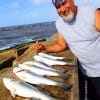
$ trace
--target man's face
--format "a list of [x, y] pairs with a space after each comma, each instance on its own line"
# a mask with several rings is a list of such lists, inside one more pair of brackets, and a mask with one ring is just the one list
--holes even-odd
[[70, 22], [75, 18], [75, 14], [74, 9], [73, 9], [75, 5], [74, 4], [72, 0], [65, 0], [65, 2], [57, 7], [56, 10], [57, 8], [57, 13], [65, 20], [63, 21]]

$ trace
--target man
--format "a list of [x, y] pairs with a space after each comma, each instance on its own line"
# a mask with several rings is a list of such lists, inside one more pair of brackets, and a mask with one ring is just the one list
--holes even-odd
[[[50, 45], [43, 45], [39, 43], [36, 43], [35, 48], [35, 50], [37, 53], [43, 50], [44, 50], [47, 52], [59, 52], [64, 50], [68, 46], [73, 53], [78, 59], [79, 63], [79, 76], [80, 82], [79, 80], [80, 86], [81, 87], [83, 87], [83, 88], [80, 88], [80, 100], [95, 100], [100, 100], [100, 53], [99, 55], [100, 51], [100, 8], [97, 9], [92, 7], [76, 7], [73, 0], [52, 0], [53, 3], [57, 11], [57, 12], [60, 17], [56, 22], [56, 26], [58, 30], [57, 37], [57, 43]], [[88, 89], [86, 89], [84, 91], [84, 83], [85, 81], [85, 88], [87, 87], [87, 82], [88, 84]], [[88, 99], [87, 98], [87, 91], [88, 93]]]

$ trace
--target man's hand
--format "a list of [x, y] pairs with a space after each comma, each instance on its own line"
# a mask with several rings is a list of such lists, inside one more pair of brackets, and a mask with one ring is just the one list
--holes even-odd
[[36, 42], [36, 43], [34, 47], [35, 52], [38, 53], [42, 51], [51, 52], [55, 53], [63, 51], [68, 47], [67, 44], [65, 40], [60, 33], [56, 33], [57, 37], [57, 42], [53, 44], [46, 45], [42, 45], [41, 43]]
[[34, 49], [35, 53], [38, 53], [44, 50], [44, 45], [43, 45], [40, 43], [36, 42], [35, 47], [34, 45]]

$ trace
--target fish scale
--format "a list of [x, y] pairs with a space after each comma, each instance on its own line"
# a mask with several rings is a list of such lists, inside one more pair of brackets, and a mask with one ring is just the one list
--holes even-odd
[[[21, 68], [16, 67], [13, 69], [13, 72], [16, 76], [19, 77], [21, 80], [31, 83], [31, 84], [54, 85], [54, 86], [58, 86], [66, 90], [68, 90], [73, 86], [69, 84], [66, 84], [48, 78], [50, 78], [42, 77], [43, 76], [38, 75], [31, 72], [30, 71], [27, 71], [25, 70], [23, 71]], [[22, 70], [22, 71], [19, 71], [19, 70]], [[18, 71], [19, 71], [19, 72]]]
[[5, 87], [9, 90], [12, 96], [15, 97], [16, 95], [29, 98], [33, 98], [33, 99], [34, 100], [34, 98], [43, 100], [55, 100], [57, 99], [49, 95], [43, 91], [34, 86], [31, 85], [23, 81], [19, 81], [14, 79], [8, 78], [3, 78], [3, 82]]
[[68, 79], [69, 77], [69, 75], [65, 74], [55, 71], [54, 71], [47, 69], [36, 66], [31, 66], [23, 64], [19, 64], [19, 67], [25, 70], [28, 70], [36, 74], [44, 76], [44, 75], [49, 76], [59, 76], [63, 78], [64, 79]]

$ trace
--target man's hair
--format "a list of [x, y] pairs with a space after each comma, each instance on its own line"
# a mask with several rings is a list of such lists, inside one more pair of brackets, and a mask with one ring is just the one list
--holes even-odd
[[56, 7], [60, 4], [66, 1], [64, 0], [52, 0], [53, 5]]
[[100, 10], [100, 8], [97, 8], [97, 10]]

